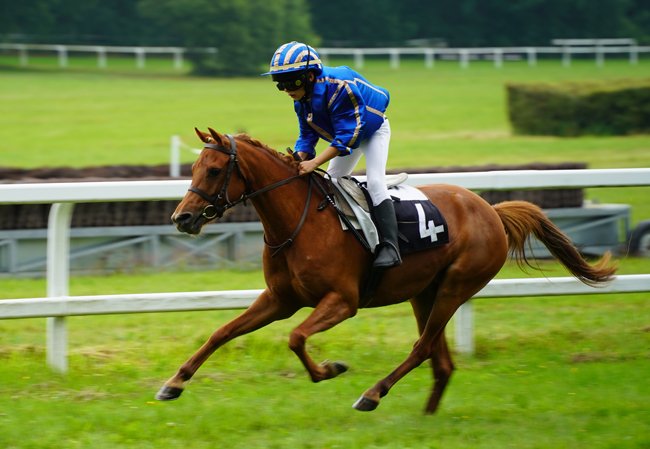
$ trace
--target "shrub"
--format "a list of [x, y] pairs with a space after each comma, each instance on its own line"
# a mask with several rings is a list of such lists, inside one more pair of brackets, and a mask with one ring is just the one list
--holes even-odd
[[520, 134], [574, 136], [586, 134], [605, 135], [621, 135], [650, 132], [650, 79], [648, 80], [622, 80], [597, 83], [569, 83], [553, 85], [545, 84], [507, 84], [507, 95], [509, 119], [515, 133]]

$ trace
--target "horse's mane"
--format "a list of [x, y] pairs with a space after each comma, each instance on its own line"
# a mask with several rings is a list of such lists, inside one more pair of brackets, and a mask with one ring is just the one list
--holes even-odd
[[248, 143], [253, 146], [260, 148], [267, 151], [271, 155], [277, 158], [287, 164], [292, 166], [298, 164], [292, 157], [287, 154], [282, 153], [272, 148], [258, 140], [253, 138], [245, 133], [241, 133], [234, 136]]

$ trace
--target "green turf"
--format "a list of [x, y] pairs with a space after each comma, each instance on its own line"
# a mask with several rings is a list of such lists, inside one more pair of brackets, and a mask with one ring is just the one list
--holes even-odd
[[[137, 71], [114, 74], [96, 70], [65, 70], [29, 71], [0, 70], [0, 164], [28, 167], [68, 165], [75, 166], [169, 162], [169, 136], [177, 134], [190, 146], [198, 144], [192, 128], [211, 126], [222, 132], [245, 131], [274, 147], [281, 149], [295, 142], [295, 119], [289, 99], [265, 78], [210, 79], [175, 76], [145, 76]], [[369, 79], [388, 88], [392, 96], [388, 114], [391, 120], [393, 135], [389, 165], [393, 167], [519, 163], [534, 161], [554, 162], [572, 160], [588, 162], [593, 168], [643, 166], [650, 151], [649, 136], [560, 138], [511, 136], [506, 114], [504, 85], [508, 82], [579, 80], [586, 79], [642, 78], [650, 76], [650, 60], [634, 66], [624, 61], [614, 61], [599, 69], [590, 62], [576, 62], [571, 68], [564, 68], [556, 61], [543, 61], [534, 69], [521, 62], [511, 63], [498, 70], [486, 62], [475, 63], [463, 71], [453, 62], [440, 63], [430, 70], [413, 61], [403, 62], [401, 69], [391, 69], [383, 62], [369, 62], [364, 72]], [[190, 162], [195, 156], [187, 151], [182, 159]]]
[[[346, 360], [352, 369], [337, 379], [313, 385], [287, 346], [287, 335], [306, 315], [307, 311], [224, 346], [204, 365], [179, 401], [161, 404], [152, 399], [159, 386], [207, 337], [212, 330], [240, 312], [234, 311], [83, 317], [69, 318], [70, 373], [63, 377], [45, 369], [43, 319], [13, 320], [0, 323], [0, 445], [9, 448], [35, 448], [66, 447], [120, 448], [198, 447], [267, 448], [271, 447], [328, 448], [482, 448], [505, 447], [528, 448], [582, 447], [597, 448], [643, 448], [648, 446], [650, 389], [646, 380], [650, 364], [647, 294], [486, 299], [475, 301], [476, 356], [454, 356], [458, 368], [437, 416], [422, 416], [421, 411], [432, 381], [427, 364], [416, 369], [393, 389], [376, 411], [365, 415], [350, 408], [360, 394], [404, 359], [417, 335], [408, 304], [360, 312], [358, 316], [309, 341], [309, 350], [318, 361], [327, 358]], [[186, 290], [205, 288], [261, 288], [261, 273], [255, 271], [72, 278], [72, 293]], [[4, 283], [3, 295], [38, 295], [43, 281], [22, 279]], [[627, 259], [622, 272], [647, 272], [647, 260]], [[541, 263], [552, 275], [564, 275], [554, 263]], [[502, 274], [507, 277], [523, 275], [510, 263]]]
[[[0, 447], [9, 449], [48, 448], [365, 448], [650, 448], [650, 388], [646, 378], [650, 368], [650, 308], [646, 294], [487, 299], [475, 301], [476, 357], [456, 356], [457, 370], [437, 416], [421, 415], [432, 377], [426, 364], [418, 368], [396, 386], [373, 414], [361, 414], [349, 408], [360, 394], [404, 360], [417, 335], [408, 304], [365, 312], [308, 342], [315, 359], [345, 359], [352, 369], [339, 379], [313, 385], [287, 346], [287, 335], [306, 315], [307, 311], [226, 345], [204, 365], [179, 401], [164, 404], [152, 400], [157, 389], [216, 327], [236, 315], [238, 311], [127, 315], [69, 318], [70, 374], [54, 375], [45, 365], [45, 319], [0, 321]], [[0, 166], [81, 166], [126, 163], [166, 163], [170, 135], [179, 133], [188, 145], [193, 145], [192, 126], [212, 126], [223, 132], [243, 130], [280, 149], [293, 143], [295, 122], [288, 100], [264, 79], [199, 79], [176, 76], [164, 70], [148, 75], [126, 66], [102, 72], [88, 60], [63, 71], [51, 65], [32, 71], [0, 70]], [[419, 62], [406, 62], [400, 70], [389, 70], [387, 61], [368, 62], [367, 77], [389, 88], [393, 96], [390, 111], [393, 133], [390, 167], [503, 163], [585, 161], [593, 168], [650, 166], [650, 136], [559, 138], [510, 137], [505, 111], [503, 84], [508, 81], [544, 81], [649, 77], [650, 65], [644, 60], [636, 66], [614, 61], [601, 69], [586, 60], [564, 69], [558, 61], [543, 61], [534, 69], [522, 63], [508, 63], [500, 70], [487, 63], [476, 63], [464, 71], [455, 63], [439, 63], [429, 71]], [[263, 280], [260, 271], [185, 273], [146, 273], [100, 277], [72, 277], [70, 290], [73, 295], [262, 288]], [[591, 199], [632, 204], [635, 220], [650, 218], [647, 188], [587, 190]], [[0, 298], [45, 296], [44, 279], [0, 279]], [[648, 260], [622, 258], [620, 273], [648, 273]], [[527, 276], [509, 263], [498, 277]], [[555, 263], [541, 262], [551, 275], [567, 275]]]
[[[89, 61], [71, 62], [69, 69], [48, 68], [35, 70], [4, 69], [0, 73], [0, 166], [38, 167], [128, 164], [168, 164], [171, 135], [179, 135], [186, 146], [181, 161], [190, 162], [197, 156], [188, 150], [198, 144], [192, 128], [211, 126], [222, 132], [245, 131], [279, 150], [294, 144], [296, 123], [289, 99], [264, 78], [211, 79], [190, 77], [135, 69], [128, 58], [116, 64], [127, 68], [116, 72], [77, 66]], [[389, 88], [392, 98], [389, 113], [393, 133], [388, 168], [398, 168], [495, 164], [523, 164], [533, 162], [586, 162], [590, 168], [650, 167], [650, 136], [597, 137], [589, 136], [574, 138], [512, 136], [507, 119], [504, 85], [508, 82], [599, 80], [650, 77], [650, 61], [643, 59], [635, 66], [623, 60], [609, 61], [599, 69], [591, 61], [575, 61], [571, 67], [563, 67], [557, 60], [541, 60], [537, 67], [530, 67], [524, 62], [512, 62], [497, 70], [490, 62], [477, 62], [462, 70], [455, 62], [440, 62], [428, 70], [421, 61], [404, 61], [399, 69], [391, 69], [386, 61], [368, 61], [364, 73], [370, 79]], [[633, 223], [650, 218], [649, 188], [588, 191], [588, 199], [632, 204]], [[342, 59], [333, 63], [353, 63]]]

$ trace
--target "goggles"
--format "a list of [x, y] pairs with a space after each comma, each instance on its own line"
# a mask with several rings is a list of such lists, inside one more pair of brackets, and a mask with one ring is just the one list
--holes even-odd
[[305, 74], [302, 74], [297, 78], [286, 80], [278, 80], [276, 83], [276, 87], [281, 91], [294, 91], [299, 89], [305, 86], [306, 82], [306, 78]]

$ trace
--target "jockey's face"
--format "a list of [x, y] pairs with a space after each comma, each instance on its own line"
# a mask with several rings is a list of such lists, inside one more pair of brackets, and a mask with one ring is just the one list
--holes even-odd
[[312, 83], [315, 77], [313, 73], [309, 72], [306, 76], [304, 75], [296, 77], [286, 78], [274, 77], [274, 81], [277, 81], [277, 88], [282, 91], [286, 92], [292, 99], [294, 101], [300, 101], [307, 93], [307, 83]]
[[294, 91], [285, 90], [286, 93], [291, 97], [293, 101], [299, 101], [306, 95], [306, 91], [304, 86]]

